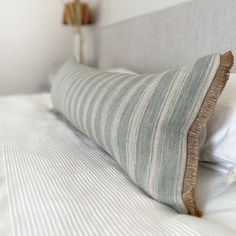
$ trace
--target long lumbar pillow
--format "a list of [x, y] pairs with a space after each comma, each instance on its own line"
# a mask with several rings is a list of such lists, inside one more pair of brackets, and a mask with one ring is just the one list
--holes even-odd
[[218, 98], [226, 83], [229, 71], [233, 63], [232, 52], [222, 55], [218, 53], [201, 58], [194, 63], [177, 70], [171, 70], [160, 74], [138, 75], [121, 74], [101, 71], [78, 64], [72, 60], [67, 61], [57, 75], [53, 82], [52, 97], [55, 110], [61, 113], [78, 129], [96, 142], [115, 159], [137, 185], [153, 198], [172, 207], [178, 212], [198, 216], [202, 215], [196, 205], [194, 194], [198, 162], [198, 144], [201, 131], [210, 116]]

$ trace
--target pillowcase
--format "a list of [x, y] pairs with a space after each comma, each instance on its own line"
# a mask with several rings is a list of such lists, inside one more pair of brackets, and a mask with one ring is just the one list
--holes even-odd
[[[118, 73], [136, 74], [137, 74], [137, 73], [131, 70], [124, 68], [112, 68], [105, 71], [111, 72]], [[201, 149], [203, 146], [205, 142], [206, 138], [206, 136], [207, 132], [206, 127], [204, 128], [203, 129], [199, 138], [199, 148]]]
[[78, 129], [96, 142], [115, 159], [132, 180], [150, 196], [155, 199], [172, 207], [180, 213], [188, 213], [195, 216], [200, 216], [201, 214], [196, 205], [194, 194], [198, 162], [198, 145], [201, 129], [206, 123], [227, 80], [227, 75], [233, 63], [233, 55], [229, 52], [223, 55], [218, 53], [201, 58], [194, 63], [177, 70], [172, 70], [158, 74], [133, 75], [108, 72], [101, 71], [78, 64], [73, 61], [68, 61], [62, 68], [53, 82], [52, 97], [55, 110], [61, 113]]
[[[124, 68], [112, 68], [105, 71], [111, 72], [118, 73], [136, 74], [137, 74], [137, 73], [131, 70]], [[206, 138], [206, 136], [207, 132], [206, 127], [204, 128], [203, 129], [199, 138], [199, 148], [201, 149], [203, 146], [205, 142]]]
[[201, 163], [202, 165], [206, 165], [210, 168], [219, 170], [225, 172], [227, 172], [232, 165], [236, 165], [236, 74], [230, 74], [230, 79], [221, 96], [218, 101], [214, 111], [212, 115], [207, 124], [207, 134], [206, 139], [201, 151], [200, 160], [208, 163]]

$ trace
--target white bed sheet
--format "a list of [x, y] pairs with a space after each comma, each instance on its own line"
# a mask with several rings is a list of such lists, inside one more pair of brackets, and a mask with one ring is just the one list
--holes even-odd
[[226, 186], [226, 177], [221, 173], [203, 168], [199, 170], [197, 191], [197, 198], [204, 214], [202, 218], [198, 218], [186, 215], [177, 214], [174, 210], [148, 197], [141, 190], [131, 183], [128, 177], [124, 174], [113, 160], [95, 144], [74, 129], [60, 117], [51, 112], [51, 102], [49, 94], [28, 96], [12, 96], [0, 98], [0, 218], [0, 236], [20, 235], [24, 236], [73, 235], [188, 235], [236, 235], [236, 185]]

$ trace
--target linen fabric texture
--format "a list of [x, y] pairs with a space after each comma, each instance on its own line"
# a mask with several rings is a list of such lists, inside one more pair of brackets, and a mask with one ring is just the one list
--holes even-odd
[[79, 64], [72, 60], [67, 61], [58, 73], [53, 83], [52, 92], [52, 99], [55, 110], [65, 116], [70, 123], [98, 144], [117, 161], [121, 167], [137, 185], [153, 198], [170, 206], [180, 213], [200, 216], [201, 214], [196, 204], [194, 194], [198, 162], [199, 142], [200, 132], [205, 125], [228, 78], [228, 74], [233, 62], [233, 55], [229, 52], [223, 55], [219, 53], [209, 55], [199, 59], [195, 63], [187, 65], [180, 69], [171, 70], [157, 74], [133, 75], [101, 71]]

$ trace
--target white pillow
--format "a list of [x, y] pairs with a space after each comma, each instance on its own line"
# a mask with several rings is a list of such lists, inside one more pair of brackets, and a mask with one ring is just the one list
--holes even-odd
[[[208, 162], [212, 163], [218, 163], [220, 167], [224, 166], [228, 170], [232, 165], [236, 165], [236, 74], [232, 73], [226, 86], [216, 105], [215, 109], [212, 115], [207, 124], [207, 134], [206, 139], [201, 151], [200, 156], [200, 160]], [[214, 165], [213, 169], [218, 169], [217, 165]]]

